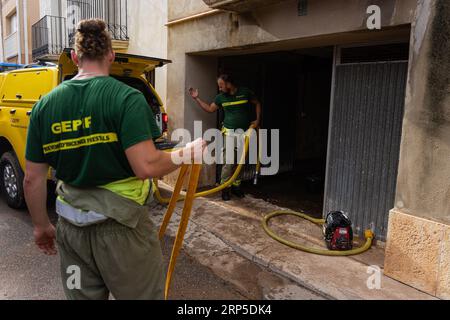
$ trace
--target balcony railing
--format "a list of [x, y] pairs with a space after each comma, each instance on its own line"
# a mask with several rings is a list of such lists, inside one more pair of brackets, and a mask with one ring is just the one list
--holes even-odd
[[127, 19], [128, 5], [128, 0], [67, 0], [67, 8], [69, 43], [73, 44], [76, 31], [76, 27], [79, 21], [86, 19], [98, 18], [104, 20], [107, 24], [112, 36], [113, 40], [120, 40], [125, 41], [129, 40], [128, 35], [128, 23]]
[[129, 40], [128, 35], [127, 6], [127, 0], [67, 0], [67, 20], [65, 17], [47, 16], [44, 17], [32, 26], [33, 60], [44, 58], [49, 58], [60, 54], [65, 48], [73, 45], [77, 26], [80, 21], [85, 19], [98, 18], [105, 21], [112, 36], [112, 40], [121, 40], [125, 41]]
[[14, 32], [5, 39], [5, 48], [4, 46], [5, 58], [7, 59], [18, 55], [18, 39], [17, 32]]
[[52, 16], [45, 16], [32, 26], [32, 46], [33, 60], [45, 56], [59, 55], [68, 44], [68, 40], [66, 23], [66, 19], [62, 17]]

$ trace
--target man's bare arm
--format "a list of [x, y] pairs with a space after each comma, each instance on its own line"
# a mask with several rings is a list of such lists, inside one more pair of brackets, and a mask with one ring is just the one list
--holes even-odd
[[205, 111], [209, 113], [213, 113], [217, 111], [218, 110], [218, 106], [215, 103], [209, 104], [205, 102], [198, 97], [195, 99], [194, 99], [201, 108]]
[[190, 95], [203, 110], [209, 113], [213, 113], [217, 111], [218, 110], [218, 106], [214, 103], [210, 104], [206, 103], [206, 102], [199, 98], [199, 93], [197, 89], [190, 88], [189, 91]]
[[56, 249], [55, 242], [56, 234], [54, 226], [50, 222], [47, 210], [47, 177], [49, 168], [48, 164], [32, 163], [34, 162], [26, 161], [26, 172], [24, 182], [24, 192], [29, 211], [33, 221], [34, 229], [35, 242], [42, 252], [48, 255], [56, 255]]
[[[196, 153], [202, 153], [205, 147], [205, 142], [198, 140], [191, 146], [171, 153], [157, 150], [152, 140], [148, 140], [140, 143], [126, 150], [126, 154], [129, 162], [135, 174], [139, 179], [144, 180], [151, 178], [156, 178], [161, 177], [173, 172], [181, 166], [173, 162], [173, 158], [183, 159], [185, 154], [189, 154], [188, 158], [191, 159], [201, 157], [201, 154], [197, 155]], [[202, 144], [199, 148], [198, 144]]]

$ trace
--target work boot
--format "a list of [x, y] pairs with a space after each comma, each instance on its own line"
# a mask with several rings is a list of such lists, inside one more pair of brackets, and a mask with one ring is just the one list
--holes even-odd
[[240, 199], [241, 199], [245, 198], [245, 194], [240, 187], [236, 186], [233, 186], [231, 190], [232, 194], [239, 198]]
[[230, 201], [231, 199], [231, 190], [232, 189], [228, 188], [222, 191], [222, 197], [223, 201]]

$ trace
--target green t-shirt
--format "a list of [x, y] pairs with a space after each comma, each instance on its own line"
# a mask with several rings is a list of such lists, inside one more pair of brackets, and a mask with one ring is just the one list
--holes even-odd
[[240, 87], [234, 95], [227, 94], [223, 93], [217, 96], [215, 100], [215, 103], [218, 107], [223, 108], [225, 117], [223, 126], [228, 129], [242, 129], [245, 131], [249, 128], [252, 121], [253, 109], [254, 105], [250, 102], [256, 98], [252, 91], [244, 87]]
[[56, 178], [75, 187], [96, 187], [131, 178], [135, 176], [124, 151], [141, 142], [159, 137], [160, 133], [152, 111], [141, 92], [126, 85], [111, 77], [97, 77], [83, 80], [72, 80], [63, 83], [37, 103], [32, 111], [28, 132], [26, 155], [26, 160], [37, 163], [47, 163], [56, 170]]

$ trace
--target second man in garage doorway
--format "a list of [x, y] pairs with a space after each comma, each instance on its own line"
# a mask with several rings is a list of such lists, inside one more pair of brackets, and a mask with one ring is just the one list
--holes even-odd
[[[226, 73], [219, 76], [217, 81], [220, 92], [213, 103], [207, 103], [200, 98], [198, 89], [189, 88], [189, 92], [191, 96], [203, 110], [209, 113], [213, 113], [222, 108], [224, 112], [223, 133], [227, 139], [236, 139], [238, 138], [233, 132], [240, 129], [246, 132], [252, 124], [258, 129], [261, 123], [262, 109], [261, 104], [253, 92], [247, 88], [238, 86], [232, 77]], [[241, 188], [241, 180], [237, 179], [231, 188], [225, 189], [222, 194], [223, 201], [230, 201], [231, 194], [243, 199], [245, 195]], [[221, 181], [222, 184], [229, 180], [233, 175], [235, 168], [235, 164], [227, 164], [225, 163], [222, 168]], [[256, 120], [254, 119], [253, 112], [255, 106], [256, 108]], [[226, 148], [224, 148], [224, 160], [225, 158]]]

